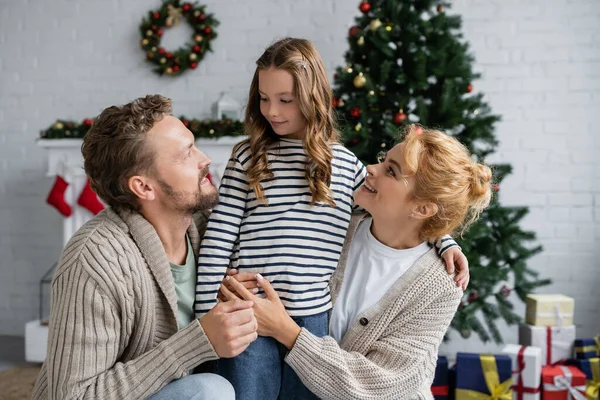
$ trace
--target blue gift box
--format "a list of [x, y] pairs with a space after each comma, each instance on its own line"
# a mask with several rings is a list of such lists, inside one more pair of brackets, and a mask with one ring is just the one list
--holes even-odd
[[586, 379], [589, 380], [593, 380], [593, 374], [591, 364], [594, 363], [598, 364], [600, 363], [600, 359], [596, 357], [595, 358], [579, 360], [572, 360], [567, 364], [574, 365], [586, 375]]
[[598, 353], [596, 341], [594, 338], [587, 338], [583, 339], [576, 339], [574, 343], [575, 350], [575, 354], [577, 359], [584, 359], [595, 358], [600, 356]]
[[448, 395], [449, 391], [448, 384], [448, 362], [447, 357], [443, 356], [439, 356], [437, 362], [434, 379], [432, 385], [432, 392], [436, 400], [448, 400]]
[[[481, 363], [480, 354], [466, 353], [458, 353], [456, 367], [456, 390], [464, 389], [490, 395], [487, 387]], [[507, 355], [494, 355], [499, 382], [502, 383], [512, 378], [512, 363], [511, 358]], [[460, 400], [458, 392], [456, 398]]]

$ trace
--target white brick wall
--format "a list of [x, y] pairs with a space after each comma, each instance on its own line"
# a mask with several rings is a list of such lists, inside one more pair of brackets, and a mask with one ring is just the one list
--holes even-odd
[[[277, 37], [293, 35], [312, 39], [322, 53], [330, 74], [343, 62], [347, 31], [358, 11], [358, 1], [349, 0], [285, 2], [277, 1], [203, 0], [221, 22], [213, 50], [197, 69], [175, 79], [158, 78], [144, 61], [136, 29], [143, 15], [161, 2], [89, 0], [85, 2], [0, 0], [0, 334], [22, 334], [25, 322], [36, 317], [38, 281], [45, 270], [59, 255], [61, 216], [43, 202], [53, 182], [44, 176], [45, 152], [34, 145], [39, 131], [60, 117], [79, 119], [97, 114], [107, 105], [126, 102], [145, 93], [161, 93], [174, 98], [175, 113], [198, 117], [209, 116], [212, 104], [224, 89], [243, 102], [256, 59], [267, 44]], [[552, 276], [556, 282], [544, 292], [562, 292], [576, 298], [576, 325], [583, 336], [600, 330], [600, 279], [595, 242], [600, 236], [600, 164], [597, 160], [600, 138], [592, 117], [600, 102], [600, 3], [596, 0], [456, 0], [452, 11], [463, 14], [465, 38], [471, 42], [477, 61], [476, 70], [483, 73], [483, 79], [474, 83], [475, 90], [484, 92], [494, 111], [504, 117], [497, 130], [502, 149], [489, 161], [511, 162], [515, 172], [501, 187], [501, 200], [508, 205], [528, 205], [532, 209], [523, 226], [536, 231], [546, 251], [530, 262], [542, 274]], [[442, 350], [448, 353], [466, 349], [466, 342], [455, 336]], [[165, 45], [186, 39], [184, 29], [166, 33]], [[506, 341], [516, 341], [516, 329], [502, 328]], [[468, 350], [484, 349], [484, 345], [472, 340]]]

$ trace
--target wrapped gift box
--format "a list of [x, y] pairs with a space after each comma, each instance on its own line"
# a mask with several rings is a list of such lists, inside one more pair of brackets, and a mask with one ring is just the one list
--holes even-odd
[[586, 375], [574, 366], [560, 366], [544, 366], [542, 369], [542, 382], [543, 396], [544, 400], [586, 400]]
[[437, 362], [435, 374], [433, 382], [431, 389], [433, 395], [436, 400], [447, 400], [449, 395], [448, 376], [448, 359], [444, 356], [439, 356]]
[[573, 325], [574, 301], [572, 298], [558, 294], [554, 295], [546, 294], [531, 294], [526, 296], [526, 323], [530, 325], [543, 326], [568, 326]]
[[600, 336], [597, 336], [594, 338], [576, 339], [574, 344], [575, 348], [575, 354], [577, 359], [586, 359], [600, 357]]
[[512, 361], [513, 381], [513, 400], [539, 400], [541, 391], [542, 352], [540, 348], [510, 344], [505, 346], [502, 352], [510, 357]]
[[560, 327], [547, 327], [527, 325], [521, 325], [519, 331], [519, 344], [527, 346], [532, 346], [540, 348], [542, 352], [542, 365], [548, 365], [572, 358], [573, 350], [573, 345], [576, 334], [575, 325]]
[[588, 400], [598, 400], [600, 397], [600, 358], [589, 358], [591, 359], [579, 360], [574, 360], [573, 364], [578, 367], [578, 369], [584, 373], [586, 377], [586, 394]]
[[462, 353], [458, 353], [456, 365], [456, 389], [455, 396], [456, 400], [469, 400], [482, 395], [489, 395], [493, 392], [497, 395], [508, 395], [512, 396], [512, 362], [509, 356], [505, 355], [497, 355]]

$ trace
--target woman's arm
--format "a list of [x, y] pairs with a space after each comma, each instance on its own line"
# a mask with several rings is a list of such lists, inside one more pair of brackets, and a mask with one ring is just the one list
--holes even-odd
[[[400, 312], [385, 326], [363, 328], [383, 332], [364, 353], [344, 351], [332, 337], [318, 338], [306, 330], [299, 328], [287, 314], [270, 283], [261, 277], [256, 277], [267, 296], [264, 300], [253, 296], [236, 281], [231, 284], [245, 298], [254, 300], [254, 310], [259, 326], [259, 334], [273, 337], [291, 349], [285, 361], [296, 371], [305, 385], [318, 396], [327, 399], [389, 399], [410, 398], [429, 385], [433, 377], [438, 348], [458, 306], [462, 293], [448, 278], [447, 284], [441, 286], [439, 280], [432, 280], [424, 290], [432, 295], [428, 304], [421, 299]], [[386, 323], [381, 320], [370, 323]]]

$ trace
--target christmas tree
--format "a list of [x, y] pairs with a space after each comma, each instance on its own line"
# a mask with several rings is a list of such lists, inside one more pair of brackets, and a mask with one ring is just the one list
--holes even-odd
[[[461, 33], [461, 18], [447, 13], [448, 5], [431, 0], [372, 0], [359, 3], [361, 14], [349, 31], [349, 50], [345, 53], [346, 66], [338, 68], [335, 75], [334, 104], [339, 116], [345, 144], [365, 163], [375, 163], [378, 153], [393, 145], [402, 126], [417, 122], [428, 127], [438, 127], [459, 139], [481, 161], [496, 150], [498, 143], [494, 135], [494, 125], [501, 118], [492, 114], [482, 95], [475, 90], [473, 82], [480, 76], [471, 70], [474, 60]], [[495, 322], [501, 318], [511, 325], [523, 321], [514, 311], [509, 296], [513, 290], [523, 302], [528, 293], [551, 281], [539, 279], [538, 274], [527, 267], [527, 260], [542, 250], [535, 242], [535, 235], [520, 228], [519, 223], [529, 210], [525, 207], [502, 207], [495, 193], [490, 206], [462, 238], [457, 238], [469, 261], [471, 281], [451, 326], [466, 338], [474, 332], [485, 342], [492, 340], [499, 344], [503, 340]], [[510, 165], [491, 165], [494, 172], [494, 191], [498, 193], [502, 181], [511, 171]]]

